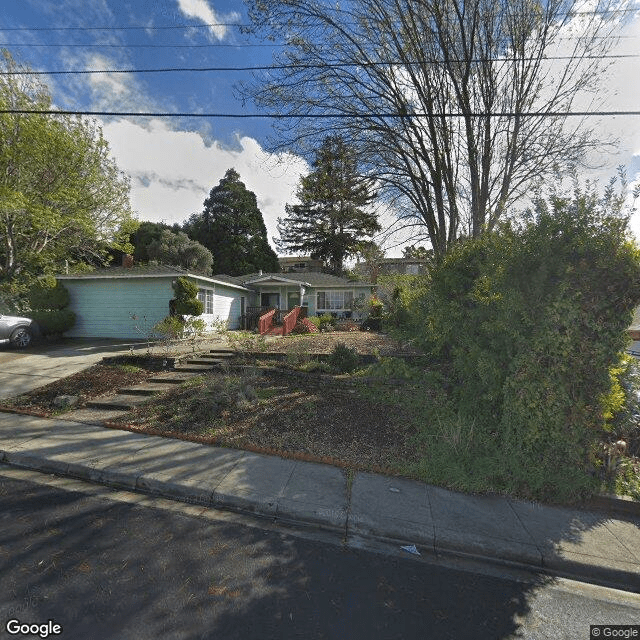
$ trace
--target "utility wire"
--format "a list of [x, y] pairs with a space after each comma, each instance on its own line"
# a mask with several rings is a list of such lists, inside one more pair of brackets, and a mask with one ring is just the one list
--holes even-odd
[[220, 47], [231, 48], [265, 48], [286, 47], [291, 45], [285, 44], [268, 44], [240, 43], [236, 44], [228, 43], [181, 44], [141, 44], [137, 43], [133, 44], [93, 43], [80, 44], [74, 43], [0, 43], [0, 47], [11, 48], [25, 47], [50, 48], [56, 47], [61, 48], [90, 48], [94, 47], [107, 48], [119, 48], [124, 49], [133, 48], [163, 48], [167, 49], [182, 48], [216, 48]]
[[189, 117], [200, 118], [283, 119], [345, 119], [359, 117], [392, 118], [405, 119], [427, 118], [492, 117], [567, 117], [640, 116], [640, 111], [581, 111], [569, 112], [565, 111], [533, 112], [497, 112], [493, 113], [481, 112], [464, 113], [458, 112], [450, 112], [433, 114], [421, 113], [403, 114], [395, 112], [374, 112], [363, 114], [324, 113], [320, 114], [269, 114], [225, 113], [161, 112], [122, 112], [100, 111], [54, 110], [15, 109], [1, 109], [0, 114], [47, 115], [65, 115], [115, 117]]
[[[446, 61], [438, 60], [424, 60], [412, 62], [383, 62], [385, 61], [354, 63], [319, 63], [315, 64], [307, 63], [275, 65], [241, 66], [209, 67], [174, 67], [134, 69], [60, 70], [38, 71], [29, 70], [9, 71], [0, 71], [0, 76], [15, 75], [23, 76], [54, 75], [112, 74], [138, 74], [188, 72], [235, 72], [319, 69], [382, 67], [386, 66], [391, 67], [399, 66], [404, 67], [426, 65], [443, 65]], [[640, 54], [614, 54], [610, 55], [560, 56], [550, 56], [542, 59], [551, 61], [581, 59], [590, 60], [636, 58], [640, 58]], [[538, 60], [538, 58], [478, 58], [469, 60], [450, 60], [446, 63], [466, 63], [476, 64], [490, 62], [517, 62]]]
[[[235, 22], [227, 23], [215, 23], [187, 24], [162, 26], [120, 26], [96, 27], [0, 27], [0, 32], [5, 31], [33, 31], [37, 32], [42, 31], [126, 31], [139, 30], [150, 31], [169, 30], [192, 29], [209, 29], [213, 27], [233, 27], [250, 28], [256, 26], [252, 23], [239, 23]], [[572, 17], [582, 15], [613, 15], [639, 12], [640, 8], [636, 7], [635, 8], [574, 11], [569, 11], [562, 17]]]

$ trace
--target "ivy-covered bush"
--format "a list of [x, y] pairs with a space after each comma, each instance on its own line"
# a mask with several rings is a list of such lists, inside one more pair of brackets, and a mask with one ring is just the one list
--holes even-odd
[[72, 328], [76, 320], [75, 314], [70, 310], [66, 308], [70, 301], [69, 291], [53, 276], [45, 276], [37, 280], [31, 287], [28, 294], [29, 305], [31, 309], [30, 316], [38, 325], [42, 336], [57, 336]]
[[[618, 363], [620, 353], [624, 350], [634, 308], [640, 303], [640, 252], [627, 237], [625, 220], [616, 210], [617, 201], [609, 194], [600, 200], [593, 193], [577, 191], [572, 199], [556, 197], [547, 202], [537, 202], [535, 213], [519, 229], [507, 227], [460, 244], [432, 271], [430, 289], [421, 302], [424, 313], [422, 345], [441, 361], [452, 364], [447, 420], [468, 426], [466, 448], [456, 451], [456, 465], [463, 466], [469, 477], [484, 473], [481, 486], [535, 498], [574, 499], [589, 494], [595, 486], [597, 459], [596, 444], [606, 421], [606, 401], [612, 391], [610, 368]], [[446, 448], [435, 443], [429, 455], [447, 455]]]

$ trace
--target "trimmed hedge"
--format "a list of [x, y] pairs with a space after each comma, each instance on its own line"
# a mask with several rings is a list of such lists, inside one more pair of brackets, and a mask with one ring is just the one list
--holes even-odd
[[75, 314], [70, 310], [66, 308], [70, 301], [69, 291], [53, 276], [45, 276], [37, 280], [30, 288], [28, 298], [31, 309], [30, 315], [32, 319], [36, 321], [43, 336], [60, 335], [73, 327], [76, 320]]
[[36, 310], [31, 312], [31, 316], [37, 323], [43, 336], [60, 335], [73, 327], [76, 321], [76, 317], [75, 313], [68, 309], [58, 309], [54, 310]]

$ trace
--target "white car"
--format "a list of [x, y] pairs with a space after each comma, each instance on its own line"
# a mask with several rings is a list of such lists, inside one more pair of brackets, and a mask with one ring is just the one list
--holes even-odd
[[25, 348], [29, 346], [36, 330], [36, 326], [33, 320], [25, 317], [4, 315], [0, 314], [0, 341], [4, 341], [9, 340], [16, 348]]

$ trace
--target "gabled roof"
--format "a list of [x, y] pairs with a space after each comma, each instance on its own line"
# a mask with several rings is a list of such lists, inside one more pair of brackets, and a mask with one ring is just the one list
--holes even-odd
[[175, 266], [152, 264], [146, 264], [129, 267], [119, 266], [106, 268], [82, 273], [57, 275], [56, 278], [60, 280], [77, 280], [110, 279], [122, 278], [126, 279], [147, 278], [162, 278], [182, 276], [188, 277], [208, 283], [222, 285], [247, 290], [239, 280], [230, 276], [210, 277], [197, 274]]
[[269, 282], [277, 282], [301, 284], [312, 287], [326, 286], [327, 287], [348, 287], [361, 286], [363, 287], [374, 286], [369, 283], [344, 278], [329, 274], [312, 272], [299, 273], [289, 272], [284, 273], [257, 273], [240, 276], [238, 277], [244, 285], [265, 284]]

